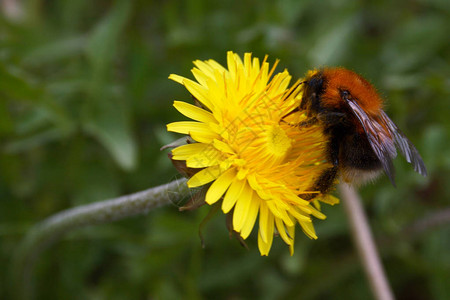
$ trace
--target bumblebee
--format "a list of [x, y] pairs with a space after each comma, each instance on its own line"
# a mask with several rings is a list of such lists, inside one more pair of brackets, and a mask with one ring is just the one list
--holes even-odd
[[[391, 182], [395, 187], [395, 171], [392, 161], [397, 155], [397, 149], [401, 152], [408, 162], [412, 164], [414, 170], [424, 176], [427, 175], [426, 167], [418, 151], [383, 110], [383, 101], [375, 89], [366, 79], [354, 72], [343, 68], [324, 68], [324, 69], [308, 72], [302, 86], [303, 92], [300, 110], [305, 111], [308, 119], [303, 125], [310, 124], [319, 124], [323, 129], [324, 134], [327, 138], [327, 156], [333, 167], [327, 169], [317, 178], [311, 190], [325, 194], [329, 192], [338, 177], [349, 184], [360, 184], [375, 178], [384, 170]], [[317, 193], [300, 194], [303, 199], [309, 200], [315, 198]]]

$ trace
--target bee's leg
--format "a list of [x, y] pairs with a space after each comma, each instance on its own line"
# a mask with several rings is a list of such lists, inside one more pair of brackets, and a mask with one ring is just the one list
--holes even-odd
[[308, 120], [297, 123], [289, 123], [282, 119], [281, 122], [287, 123], [288, 124], [294, 127], [305, 128], [313, 125], [317, 123], [318, 122], [317, 118], [309, 118]]
[[315, 198], [321, 194], [325, 194], [329, 193], [332, 189], [335, 182], [338, 174], [339, 158], [340, 144], [340, 140], [338, 136], [333, 136], [330, 140], [328, 146], [328, 154], [329, 160], [332, 166], [324, 171], [322, 173], [315, 181], [313, 185], [309, 190], [316, 193], [307, 193], [299, 194], [299, 197], [305, 200], [311, 200]]
[[311, 118], [305, 121], [299, 122], [301, 123], [296, 124], [297, 127], [308, 127], [313, 125], [317, 123], [318, 121], [318, 119], [316, 118]]
[[281, 122], [283, 122], [289, 124], [293, 126], [300, 127], [306, 127], [312, 125], [317, 122], [317, 119], [315, 118], [311, 118], [306, 121], [305, 121], [298, 123], [290, 123], [285, 120], [285, 118], [299, 111], [299, 108], [295, 108], [295, 109], [285, 115], [281, 118]]
[[320, 194], [318, 193], [302, 193], [298, 195], [301, 199], [308, 201], [312, 200], [318, 196]]
[[338, 167], [334, 166], [330, 168], [323, 171], [321, 175], [316, 179], [314, 184], [313, 185], [309, 190], [316, 192], [314, 193], [305, 193], [299, 194], [299, 197], [305, 200], [311, 200], [315, 198], [319, 195], [322, 194], [326, 194], [330, 192], [331, 191], [337, 177]]
[[338, 168], [337, 166], [333, 166], [322, 173], [318, 180], [316, 182], [316, 186], [318, 190], [319, 190], [321, 194], [325, 194], [329, 193], [332, 189], [336, 179], [337, 178]]

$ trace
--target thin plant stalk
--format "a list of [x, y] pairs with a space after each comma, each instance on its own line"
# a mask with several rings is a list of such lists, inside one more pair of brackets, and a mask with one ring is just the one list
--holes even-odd
[[354, 188], [346, 184], [340, 184], [339, 188], [352, 232], [353, 239], [365, 272], [375, 299], [380, 300], [393, 300], [394, 298], [392, 291], [382, 265], [367, 218], [362, 206], [360, 198]]
[[34, 266], [42, 251], [58, 240], [66, 233], [82, 227], [112, 222], [118, 220], [134, 216], [147, 214], [150, 211], [161, 206], [181, 201], [189, 192], [185, 179], [180, 179], [173, 182], [132, 194], [69, 209], [56, 214], [37, 224], [29, 230], [19, 247], [19, 249], [14, 258], [13, 265], [13, 277], [18, 299], [31, 299], [33, 295], [32, 275]]

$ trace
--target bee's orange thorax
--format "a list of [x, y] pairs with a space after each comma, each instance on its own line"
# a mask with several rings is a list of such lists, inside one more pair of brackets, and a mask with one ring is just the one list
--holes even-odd
[[327, 82], [324, 93], [322, 97], [324, 104], [335, 107], [339, 107], [342, 101], [338, 91], [345, 90], [349, 91], [353, 99], [356, 99], [358, 103], [369, 115], [376, 116], [383, 107], [383, 101], [373, 86], [366, 80], [355, 72], [342, 68], [325, 68], [323, 71], [323, 75]]

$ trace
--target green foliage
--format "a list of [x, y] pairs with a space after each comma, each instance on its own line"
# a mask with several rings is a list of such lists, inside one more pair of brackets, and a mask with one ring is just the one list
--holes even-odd
[[[397, 299], [447, 299], [449, 294], [450, 244], [449, 224], [406, 235], [408, 225], [448, 206], [450, 177], [449, 101], [450, 47], [448, 40], [450, 7], [447, 1], [308, 1], [174, 1], [51, 1], [4, 1], [0, 24], [0, 262], [3, 271], [0, 280], [0, 300], [12, 297], [9, 268], [11, 257], [24, 234], [30, 226], [63, 209], [140, 190], [170, 181], [178, 176], [160, 147], [178, 137], [165, 131], [165, 124], [181, 118], [172, 106], [172, 101], [190, 98], [183, 88], [167, 79], [170, 72], [189, 77], [193, 59], [212, 59], [225, 63], [226, 51], [251, 52], [260, 57], [270, 54], [269, 60], [281, 59], [280, 70], [285, 67], [296, 77], [301, 77], [308, 69], [325, 65], [341, 65], [355, 70], [371, 79], [388, 101], [387, 112], [419, 149], [429, 170], [429, 176], [421, 179], [403, 159], [396, 160], [398, 188], [393, 188], [385, 177], [361, 190]], [[204, 229], [206, 248], [202, 250], [197, 228], [209, 208], [204, 207], [195, 212], [178, 212], [177, 203], [146, 216], [85, 229], [70, 234], [43, 254], [35, 272], [35, 299], [245, 299], [249, 298], [266, 299], [366, 299], [371, 295], [353, 248], [342, 206], [323, 207], [327, 221], [316, 221], [319, 240], [312, 241], [298, 234], [295, 255], [291, 257], [278, 237], [269, 257], [259, 257], [255, 232], [248, 238], [249, 252], [235, 240], [228, 240], [224, 216], [215, 217]], [[19, 11], [17, 15], [5, 8], [6, 3], [17, 3]]]

